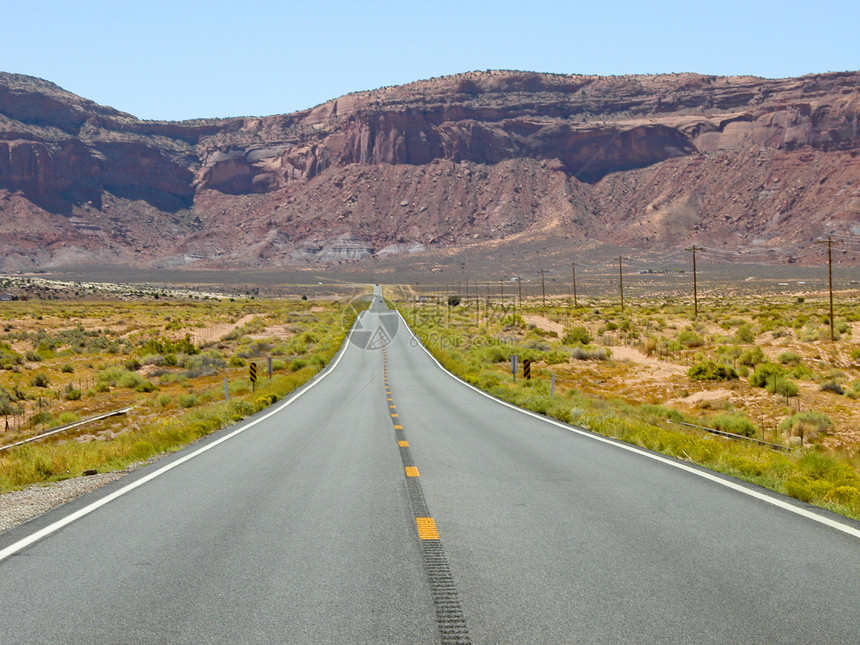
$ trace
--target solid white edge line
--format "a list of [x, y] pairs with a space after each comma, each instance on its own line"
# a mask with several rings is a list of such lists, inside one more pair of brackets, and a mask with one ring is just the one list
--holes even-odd
[[860, 538], [860, 531], [856, 528], [789, 503], [785, 501], [726, 479], [713, 473], [701, 470], [656, 454], [651, 453], [630, 444], [604, 437], [596, 433], [579, 428], [523, 408], [497, 398], [458, 377], [445, 368], [424, 345], [398, 310], [399, 316], [417, 343], [443, 372], [461, 384], [497, 403], [534, 418], [588, 438], [626, 450], [695, 475], [801, 516], [842, 532], [856, 538]]
[[[326, 369], [296, 391], [289, 394], [286, 400], [261, 417], [248, 422], [230, 433], [167, 465], [67, 516], [0, 550], [0, 563], [12, 555], [109, 503], [171, 470], [240, 434], [276, 414], [293, 403], [327, 377], [338, 365], [348, 349], [351, 336], [355, 328], [355, 322], [346, 337], [337, 358]], [[364, 311], [360, 311], [356, 319], [357, 323]]]

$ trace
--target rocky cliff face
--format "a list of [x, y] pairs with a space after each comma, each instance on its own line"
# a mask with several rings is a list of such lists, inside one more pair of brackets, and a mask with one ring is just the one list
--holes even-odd
[[836, 73], [780, 80], [692, 75], [598, 77], [486, 71], [348, 95], [300, 113], [268, 117], [169, 123], [144, 121], [75, 96], [46, 81], [0, 73], [0, 269], [109, 261], [168, 266], [275, 266], [340, 262], [376, 262], [407, 253], [431, 253], [541, 237], [669, 252], [691, 242], [734, 249], [772, 248], [801, 260], [813, 253], [808, 240], [826, 233], [860, 234], [860, 136], [860, 73]]

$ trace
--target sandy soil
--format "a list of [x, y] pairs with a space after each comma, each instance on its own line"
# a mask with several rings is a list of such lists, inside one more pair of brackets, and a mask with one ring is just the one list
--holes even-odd
[[612, 352], [612, 358], [616, 360], [629, 360], [639, 365], [649, 367], [652, 376], [660, 378], [668, 378], [675, 375], [682, 375], [686, 373], [687, 368], [680, 365], [652, 358], [647, 356], [638, 350], [630, 347], [622, 346], [615, 346], [611, 348]]
[[258, 316], [258, 314], [249, 314], [239, 319], [234, 323], [217, 323], [211, 324], [204, 328], [195, 328], [189, 331], [192, 342], [196, 345], [200, 345], [201, 343], [215, 341], [239, 327], [243, 326]]
[[523, 319], [526, 324], [534, 325], [539, 328], [546, 331], [552, 331], [556, 333], [561, 337], [564, 332], [564, 326], [560, 323], [555, 322], [541, 316], [535, 315], [524, 315]]

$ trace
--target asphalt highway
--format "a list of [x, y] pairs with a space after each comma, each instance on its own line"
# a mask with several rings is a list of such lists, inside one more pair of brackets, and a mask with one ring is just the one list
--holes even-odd
[[516, 410], [479, 393], [445, 373], [416, 341], [398, 314], [387, 310], [378, 293], [331, 367], [307, 387], [267, 411], [0, 536], [0, 643], [857, 643], [860, 630], [860, 532], [857, 524], [723, 477], [711, 477]]

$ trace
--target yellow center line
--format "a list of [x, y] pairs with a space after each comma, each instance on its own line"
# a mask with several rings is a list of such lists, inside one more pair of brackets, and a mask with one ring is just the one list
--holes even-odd
[[419, 472], [417, 467], [413, 466], [408, 466], [410, 467], [405, 467], [405, 473], [407, 477], [419, 477]]
[[390, 416], [393, 418], [397, 418], [400, 416], [396, 413], [392, 413]]
[[408, 441], [402, 440], [403, 441], [398, 441], [399, 448], [400, 447], [408, 447], [409, 445]]
[[401, 425], [396, 425], [395, 423], [394, 428], [394, 429], [398, 430], [402, 430], [403, 428], [403, 426]]
[[417, 517], [416, 522], [419, 538], [422, 540], [439, 540], [440, 538], [434, 519], [431, 517]]

